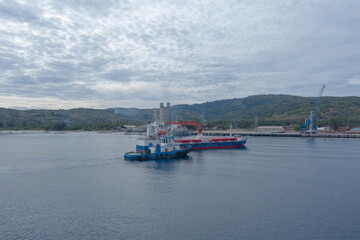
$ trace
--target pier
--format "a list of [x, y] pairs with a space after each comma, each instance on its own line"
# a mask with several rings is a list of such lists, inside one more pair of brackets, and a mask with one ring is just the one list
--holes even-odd
[[[346, 133], [326, 133], [308, 134], [304, 134], [297, 132], [286, 132], [282, 133], [270, 132], [266, 132], [244, 131], [235, 130], [235, 129], [232, 131], [232, 135], [236, 136], [240, 135], [245, 136], [254, 136], [275, 137], [298, 137], [315, 138], [313, 137], [322, 138], [360, 138], [360, 134]], [[204, 136], [230, 136], [230, 132], [227, 130], [222, 131], [218, 130], [206, 130], [202, 132]], [[197, 132], [195, 131], [191, 133], [196, 136]]]

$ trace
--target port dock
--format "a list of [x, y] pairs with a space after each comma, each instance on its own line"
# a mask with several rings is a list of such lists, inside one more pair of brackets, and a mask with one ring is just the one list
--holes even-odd
[[[260, 136], [269, 137], [298, 137], [315, 138], [313, 137], [322, 138], [360, 138], [360, 132], [359, 134], [349, 133], [326, 133], [308, 134], [304, 134], [297, 132], [287, 132], [281, 133], [271, 132], [267, 132], [245, 131], [241, 131], [234, 129], [232, 131], [232, 135]], [[202, 132], [204, 136], [229, 136], [230, 132], [227, 130], [222, 131], [220, 130], [206, 130]], [[192, 134], [192, 135], [196, 135], [197, 133], [195, 130]]]

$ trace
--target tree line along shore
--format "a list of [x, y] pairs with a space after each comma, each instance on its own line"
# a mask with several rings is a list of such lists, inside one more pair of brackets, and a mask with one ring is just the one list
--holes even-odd
[[[298, 131], [306, 118], [309, 118], [309, 112], [315, 107], [316, 97], [302, 97], [286, 95], [258, 95], [244, 98], [239, 98], [215, 101], [189, 105], [184, 104], [171, 106], [171, 115], [174, 120], [191, 121], [197, 121], [202, 123], [207, 128], [228, 129], [231, 122], [234, 128], [251, 129], [255, 128], [255, 117], [259, 126], [283, 126], [285, 129]], [[33, 109], [29, 110], [20, 110], [4, 108], [0, 108], [0, 130], [53, 130], [51, 131], [70, 130], [102, 131], [109, 130], [119, 130], [121, 125], [143, 125], [153, 120], [154, 109], [122, 108], [96, 109], [79, 108], [66, 110], [62, 109], [58, 110]], [[315, 122], [316, 126], [329, 126], [334, 130], [344, 127], [353, 127], [360, 126], [360, 97], [323, 97], [316, 115]]]

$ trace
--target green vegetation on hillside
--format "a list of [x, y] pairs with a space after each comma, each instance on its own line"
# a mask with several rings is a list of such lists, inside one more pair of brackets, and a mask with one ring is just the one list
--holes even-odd
[[[233, 99], [190, 105], [179, 105], [172, 108], [173, 115], [179, 119], [183, 116], [189, 121], [188, 116], [193, 116], [193, 119], [200, 121], [206, 121], [210, 127], [215, 126], [223, 128], [228, 128], [230, 121], [235, 126], [242, 128], [253, 128], [255, 123], [255, 117], [258, 116], [258, 125], [266, 125], [299, 126], [303, 124], [305, 119], [309, 117], [309, 112], [314, 109], [317, 98], [307, 97], [301, 97], [285, 95], [260, 95], [258, 96], [252, 96], [241, 99]], [[316, 125], [321, 126], [327, 125], [332, 127], [337, 121], [340, 126], [360, 126], [360, 97], [323, 97], [316, 115], [315, 121]]]
[[[315, 106], [316, 98], [284, 95], [260, 95], [258, 96], [252, 96], [240, 99], [232, 99], [189, 105], [176, 105], [171, 107], [172, 118], [185, 121], [198, 121], [206, 123], [207, 127], [211, 127], [228, 128], [230, 121], [235, 127], [244, 128], [250, 128], [254, 127], [254, 120], [257, 115], [259, 125], [277, 125], [297, 127], [304, 123], [304, 119], [309, 117], [309, 113]], [[19, 129], [72, 130], [112, 130], [124, 124], [131, 124], [140, 125], [153, 120], [153, 109], [117, 108], [119, 109], [86, 109], [82, 108], [66, 110], [17, 110], [0, 108], [0, 129]], [[360, 97], [322, 97], [315, 121], [316, 125], [321, 126], [327, 125], [335, 127], [346, 126], [360, 126]]]
[[140, 124], [143, 122], [123, 114], [115, 114], [113, 109], [107, 109], [103, 110], [97, 109], [82, 109], [84, 108], [65, 110], [17, 110], [0, 108], [0, 129], [19, 130], [112, 130], [124, 124]]

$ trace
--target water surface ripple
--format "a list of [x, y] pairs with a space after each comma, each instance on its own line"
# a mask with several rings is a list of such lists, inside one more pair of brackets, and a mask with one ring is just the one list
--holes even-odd
[[323, 139], [250, 137], [245, 149], [200, 151], [190, 153], [188, 158], [139, 162], [124, 161], [122, 155], [135, 148], [136, 136], [129, 136], [118, 133], [56, 133], [4, 134], [0, 135], [0, 239], [174, 239], [178, 240], [189, 239], [360, 239], [360, 139]]

